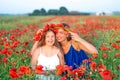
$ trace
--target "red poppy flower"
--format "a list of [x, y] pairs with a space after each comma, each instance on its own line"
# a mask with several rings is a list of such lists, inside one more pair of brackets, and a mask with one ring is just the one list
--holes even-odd
[[94, 58], [95, 60], [98, 56], [98, 54], [95, 54], [91, 56]]
[[64, 67], [60, 65], [57, 65], [56, 68], [56, 75], [61, 75], [64, 71]]
[[10, 69], [9, 74], [11, 78], [18, 78], [19, 76], [19, 74], [17, 73], [15, 68], [11, 68], [13, 69]]
[[81, 69], [74, 69], [73, 72], [74, 75], [78, 76], [82, 76], [84, 73], [85, 72]]
[[4, 48], [1, 52], [2, 54], [6, 54], [8, 52], [8, 48]]
[[94, 72], [97, 68], [97, 66], [96, 62], [92, 61], [90, 64], [90, 66]]
[[118, 69], [120, 70], [120, 65], [118, 65], [117, 68]]
[[120, 57], [120, 53], [116, 53], [115, 56], [116, 57]]
[[120, 43], [120, 40], [116, 40], [116, 43]]
[[35, 34], [33, 39], [36, 41], [40, 41], [41, 40], [41, 36], [39, 34]]
[[97, 68], [99, 72], [100, 70], [100, 72], [106, 70], [106, 66], [104, 64], [100, 63]]
[[105, 70], [101, 72], [100, 73], [100, 74], [103, 78], [105, 80], [112, 80], [111, 76], [109, 75], [111, 75], [110, 70]]
[[2, 57], [2, 62], [6, 63], [7, 65], [8, 61], [6, 57], [4, 57], [3, 59]]
[[80, 78], [76, 77], [72, 80], [80, 80], [78, 79]]
[[14, 40], [11, 46], [10, 46], [12, 49], [17, 47], [20, 42], [19, 40], [15, 40], [15, 42]]
[[66, 80], [68, 79], [64, 76], [59, 79], [61, 80]]
[[45, 73], [45, 71], [41, 69], [43, 69], [43, 66], [41, 65], [37, 65], [39, 66], [36, 66], [35, 70], [37, 74], [41, 74]]
[[8, 43], [7, 41], [4, 45], [5, 47], [9, 47], [10, 45], [9, 41]]
[[25, 46], [28, 46], [29, 42], [27, 41], [23, 43]]
[[27, 72], [28, 69], [29, 71], [29, 67], [25, 66], [20, 66], [18, 70], [21, 74], [23, 74]]
[[10, 52], [9, 50], [6, 54], [7, 56], [11, 56], [12, 54], [11, 50]]
[[109, 56], [105, 53], [101, 56], [103, 56], [103, 58], [107, 58]]

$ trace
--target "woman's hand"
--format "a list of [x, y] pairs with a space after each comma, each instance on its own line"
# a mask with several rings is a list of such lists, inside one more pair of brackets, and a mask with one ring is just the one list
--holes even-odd
[[89, 53], [94, 54], [98, 54], [98, 52], [96, 48], [91, 44], [80, 37], [77, 33], [69, 32], [71, 35], [72, 39], [80, 43], [79, 45], [81, 49]]
[[79, 41], [80, 37], [78, 34], [73, 32], [69, 31], [70, 34], [72, 39], [76, 41]]

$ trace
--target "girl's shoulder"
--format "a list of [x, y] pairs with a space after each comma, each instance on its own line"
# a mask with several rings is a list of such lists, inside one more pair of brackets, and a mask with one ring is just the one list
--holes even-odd
[[38, 55], [39, 55], [41, 48], [42, 47], [40, 47], [36, 48], [36, 49], [33, 53], [33, 54]]
[[54, 46], [54, 50], [57, 51], [61, 50], [57, 47], [55, 46]]
[[79, 47], [80, 43], [74, 40], [71, 40], [71, 45], [72, 43], [73, 48], [79, 51], [80, 49], [80, 45]]
[[36, 48], [36, 51], [40, 51], [41, 47], [37, 47], [39, 48]]

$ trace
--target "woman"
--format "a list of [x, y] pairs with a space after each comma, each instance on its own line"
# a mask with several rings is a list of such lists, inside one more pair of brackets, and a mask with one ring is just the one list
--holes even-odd
[[64, 57], [66, 65], [74, 67], [72, 68], [75, 69], [77, 68], [82, 64], [83, 60], [88, 59], [88, 57], [86, 53], [85, 52], [92, 54], [98, 54], [98, 52], [95, 47], [91, 44], [87, 42], [81, 38], [75, 33], [68, 31], [66, 30], [69, 30], [65, 28], [69, 28], [69, 25], [64, 23], [62, 23], [62, 26], [64, 27], [60, 27], [59, 26], [58, 31], [56, 35], [56, 38], [58, 42], [60, 42], [61, 45], [63, 49], [64, 53]]
[[[48, 71], [55, 70], [57, 65], [64, 65], [64, 57], [62, 53], [62, 49], [61, 51], [60, 48], [59, 44], [56, 40], [55, 33], [52, 29], [47, 26], [49, 28], [45, 28], [42, 33], [41, 38], [39, 42], [39, 44], [36, 50], [33, 51], [31, 62], [31, 66], [34, 71], [36, 69], [34, 68], [38, 65], [42, 65], [43, 66], [43, 70]], [[48, 79], [46, 80], [51, 80], [51, 77], [49, 76], [41, 75], [37, 74], [36, 77], [42, 79], [40, 80], [44, 80]], [[54, 80], [54, 78], [52, 75], [52, 80]]]

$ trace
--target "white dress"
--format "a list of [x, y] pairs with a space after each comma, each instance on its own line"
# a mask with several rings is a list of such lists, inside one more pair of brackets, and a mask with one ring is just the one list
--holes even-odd
[[[44, 55], [41, 51], [41, 47], [40, 49], [40, 54], [38, 58], [38, 62], [37, 65], [42, 65], [43, 66], [43, 70], [55, 70], [57, 65], [61, 64], [60, 63], [59, 59], [57, 54], [58, 54], [59, 51], [57, 51], [55, 55], [48, 57]], [[48, 76], [44, 75], [38, 75], [37, 73], [36, 77], [38, 78], [38, 77], [40, 78], [36, 80], [54, 80], [54, 76], [52, 75]]]

